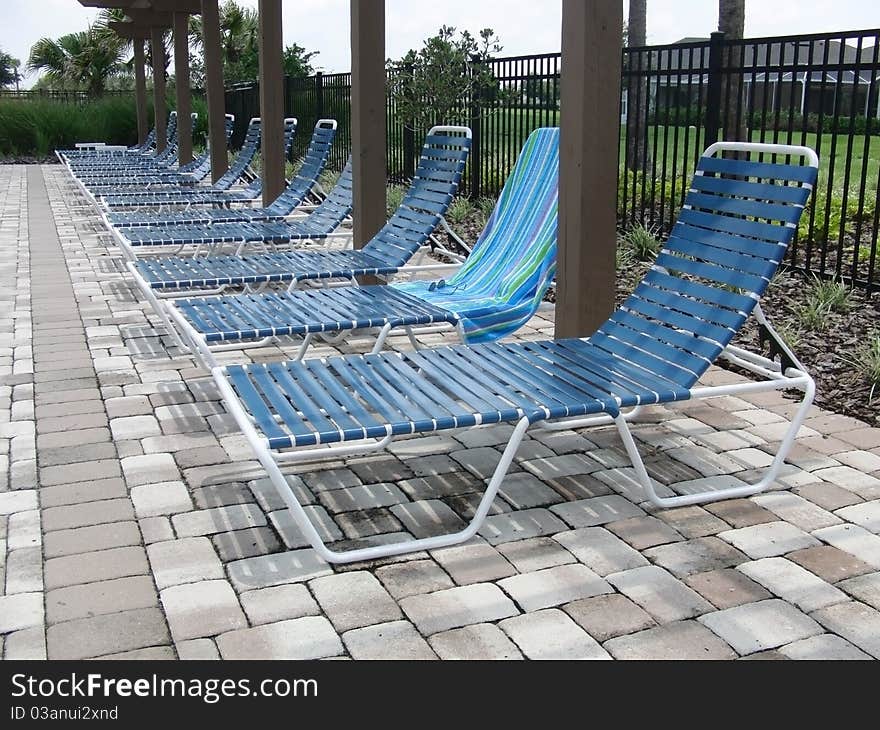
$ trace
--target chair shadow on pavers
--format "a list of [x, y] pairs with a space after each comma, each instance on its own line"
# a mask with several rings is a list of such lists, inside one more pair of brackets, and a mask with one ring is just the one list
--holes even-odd
[[[753, 495], [772, 487], [811, 405], [816, 385], [790, 349], [775, 333], [758, 303], [785, 255], [816, 180], [819, 165], [816, 153], [805, 147], [743, 143], [720, 143], [710, 146], [701, 158], [682, 211], [654, 266], [616, 312], [590, 338], [453, 346], [412, 353], [389, 353], [214, 368], [212, 373], [226, 404], [311, 546], [328, 562], [354, 562], [459, 544], [492, 527], [483, 523], [527, 433], [615, 425], [635, 482], [656, 507], [674, 507]], [[281, 466], [382, 451], [401, 435], [468, 429], [504, 423], [515, 426], [473, 519], [464, 528], [439, 535], [344, 551], [328, 548], [324, 537], [283, 476]], [[679, 494], [664, 496], [650, 475], [627, 422], [646, 406], [791, 389], [800, 390], [804, 396], [781, 437], [780, 448], [754, 484], [725, 480], [685, 487]], [[731, 341], [752, 314], [779, 351], [768, 357], [736, 347]], [[750, 372], [756, 379], [737, 385], [697, 385], [717, 358], [721, 357]], [[801, 163], [764, 162], [764, 156]], [[746, 159], [729, 157], [730, 152], [748, 152]]]
[[[97, 257], [97, 272], [103, 275], [122, 275], [126, 273], [125, 261], [122, 257], [114, 255], [109, 251], [108, 254]], [[117, 282], [109, 282], [108, 287], [113, 291], [112, 287], [117, 286], [123, 286]]]

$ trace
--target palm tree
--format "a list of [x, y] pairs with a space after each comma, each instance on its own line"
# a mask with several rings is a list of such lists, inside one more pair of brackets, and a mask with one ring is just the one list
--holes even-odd
[[87, 43], [88, 32], [83, 31], [64, 35], [57, 39], [41, 38], [31, 48], [27, 66], [28, 70], [42, 72], [50, 84], [55, 87], [64, 88], [78, 85], [78, 80], [74, 80], [76, 72], [74, 59], [78, 57]]
[[[220, 6], [219, 21], [221, 40], [221, 53], [225, 82], [230, 83], [252, 80], [257, 77], [258, 69], [259, 19], [258, 13], [253, 9], [240, 6], [233, 0], [228, 0]], [[190, 23], [190, 45], [197, 51], [202, 50], [202, 24], [200, 16], [192, 16]]]
[[20, 76], [18, 72], [20, 61], [9, 54], [0, 50], [0, 89], [14, 84], [17, 88]]
[[106, 88], [108, 81], [124, 72], [125, 41], [108, 29], [106, 23], [91, 26], [88, 30], [64, 35], [57, 39], [43, 38], [32, 46], [28, 63], [28, 70], [43, 72], [52, 87], [84, 89], [93, 97], [101, 96]]

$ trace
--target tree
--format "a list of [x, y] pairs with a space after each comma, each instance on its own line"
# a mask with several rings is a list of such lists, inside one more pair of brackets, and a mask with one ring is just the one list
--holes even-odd
[[18, 69], [21, 61], [0, 50], [0, 88], [5, 88], [14, 84], [17, 89], [20, 76]]
[[118, 77], [125, 73], [124, 59], [126, 47], [126, 42], [107, 28], [106, 19], [83, 31], [67, 34], [57, 39], [43, 38], [32, 46], [28, 62], [28, 70], [43, 72], [45, 81], [40, 86], [58, 89], [81, 89], [87, 91], [90, 96], [97, 97], [102, 95], [111, 79]]
[[485, 108], [496, 101], [499, 95], [496, 81], [487, 63], [493, 54], [503, 50], [499, 40], [491, 28], [480, 30], [478, 39], [465, 30], [456, 35], [456, 28], [443, 25], [437, 35], [427, 39], [420, 50], [411, 50], [401, 59], [387, 62], [390, 93], [399, 115], [405, 126], [411, 129], [427, 127], [438, 121], [448, 122], [479, 116]]
[[284, 75], [292, 77], [306, 77], [314, 74], [315, 70], [311, 63], [311, 59], [318, 55], [317, 51], [309, 52], [304, 48], [295, 43], [286, 47], [283, 54], [283, 63]]
[[[224, 79], [226, 83], [231, 84], [257, 80], [259, 72], [259, 14], [253, 9], [240, 6], [233, 0], [228, 0], [220, 6], [219, 22]], [[310, 52], [295, 43], [286, 47], [283, 54], [283, 67], [286, 75], [299, 77], [311, 75], [314, 71], [310, 61], [319, 52]], [[201, 16], [193, 16], [190, 21], [190, 45], [193, 51], [191, 74], [192, 83], [197, 86], [204, 84], [203, 41]]]
[[[630, 53], [628, 57], [631, 74], [627, 88], [627, 157], [629, 169], [636, 172], [646, 169], [650, 162], [650, 152], [647, 145], [647, 120], [649, 108], [649, 98], [647, 81], [634, 76], [639, 67], [644, 70], [646, 63], [650, 63], [650, 54], [642, 54], [641, 67], [636, 53]], [[646, 46], [647, 39], [647, 15], [646, 0], [629, 0], [629, 13], [625, 36], [627, 45], [634, 47]]]
[[[745, 114], [738, 113], [742, 95], [742, 77], [733, 67], [740, 62], [740, 54], [727, 47], [724, 52], [723, 64], [726, 69], [730, 69], [723, 79], [722, 98], [723, 139], [734, 141], [745, 141], [748, 137]], [[745, 0], [719, 0], [719, 21], [718, 30], [725, 33], [725, 40], [735, 40], [744, 38], [745, 14]]]

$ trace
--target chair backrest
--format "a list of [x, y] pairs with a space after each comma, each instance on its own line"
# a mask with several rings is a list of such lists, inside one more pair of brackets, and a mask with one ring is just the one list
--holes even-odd
[[310, 232], [328, 234], [336, 229], [352, 211], [353, 201], [352, 158], [350, 156], [335, 185], [321, 204], [311, 213], [303, 224]]
[[232, 187], [244, 173], [254, 160], [260, 148], [261, 136], [261, 120], [253, 117], [250, 122], [241, 148], [230, 165], [227, 171], [212, 187], [216, 190], [226, 190]]
[[170, 111], [166, 126], [166, 141], [168, 145], [175, 144], [177, 136], [177, 111]]
[[[701, 157], [678, 219], [654, 266], [631, 295], [589, 341], [689, 390], [744, 325], [783, 259], [817, 179], [818, 159], [810, 148], [790, 146], [731, 142], [714, 144]], [[727, 152], [737, 154], [737, 158], [720, 156]]]
[[[328, 160], [332, 144], [337, 128], [337, 122], [333, 120], [322, 119], [317, 122], [308, 148], [302, 164], [296, 175], [292, 177], [282, 194], [266, 210], [275, 215], [289, 215], [303, 200], [316, 183]], [[288, 155], [293, 141], [293, 134], [286, 148]]]
[[468, 343], [495, 340], [514, 332], [533, 316], [552, 282], [556, 269], [558, 220], [559, 128], [543, 128], [533, 131], [529, 136], [503, 189], [488, 223], [461, 268], [450, 279], [430, 284], [413, 283], [414, 291], [421, 297], [459, 313]]
[[471, 147], [472, 136], [470, 128], [441, 126], [430, 129], [423, 146], [415, 175], [399, 207], [381, 230], [362, 249], [387, 267], [399, 267], [405, 265], [428, 239], [439, 223], [453, 200], [464, 171]]
[[128, 149], [134, 151], [145, 152], [149, 150], [154, 146], [156, 138], [156, 130], [154, 126], [149, 132], [143, 143], [134, 146]]
[[167, 144], [164, 150], [154, 156], [154, 161], [157, 166], [168, 166], [176, 158], [178, 145], [177, 142], [177, 111], [170, 111], [166, 131]]
[[[210, 149], [210, 143], [208, 143], [203, 153], [188, 164], [179, 169], [180, 172], [188, 173], [198, 179], [202, 179], [207, 175], [211, 168]], [[235, 117], [231, 114], [225, 114], [225, 137], [227, 148], [233, 130]]]

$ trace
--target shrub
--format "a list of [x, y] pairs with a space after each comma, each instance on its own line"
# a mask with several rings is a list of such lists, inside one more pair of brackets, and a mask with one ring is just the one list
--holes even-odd
[[657, 256], [662, 244], [657, 236], [658, 232], [656, 228], [647, 226], [643, 223], [638, 223], [631, 226], [622, 236], [623, 241], [631, 253], [638, 259], [643, 261], [652, 260]]
[[485, 228], [495, 208], [497, 201], [495, 198], [489, 197], [484, 197], [477, 200], [474, 206], [476, 212], [477, 222], [480, 228]]
[[801, 334], [799, 330], [791, 324], [786, 323], [782, 323], [775, 328], [778, 335], [792, 351], [796, 352], [801, 342]]
[[[84, 103], [78, 103], [45, 99], [9, 99], [0, 101], [0, 156], [19, 155], [47, 156], [57, 149], [72, 148], [78, 141], [103, 141], [110, 144], [131, 145], [137, 142], [137, 121], [135, 104], [132, 97], [108, 96]], [[207, 106], [202, 98], [193, 98], [192, 108], [198, 115], [193, 131], [193, 140], [195, 148], [204, 147], [207, 135]], [[152, 119], [152, 105], [148, 110], [148, 118]], [[169, 100], [169, 111], [175, 105]]]
[[465, 197], [456, 197], [450, 205], [445, 217], [451, 224], [458, 225], [462, 223], [468, 218], [472, 211], [473, 207], [469, 199]]
[[815, 301], [818, 307], [823, 307], [832, 312], [844, 313], [848, 312], [852, 304], [851, 300], [852, 290], [841, 281], [825, 279], [814, 277], [807, 294], [807, 299]]
[[869, 402], [873, 401], [875, 391], [880, 381], [880, 336], [875, 335], [870, 340], [857, 354], [856, 358], [852, 363], [860, 373], [871, 385], [871, 389], [869, 398]]
[[395, 212], [402, 202], [407, 188], [402, 185], [392, 185], [387, 188], [386, 196], [387, 216], [390, 217]]
[[820, 331], [824, 329], [827, 322], [827, 318], [830, 312], [829, 308], [817, 299], [808, 297], [805, 303], [796, 307], [795, 313], [801, 324], [806, 328], [815, 331]]
[[0, 155], [31, 155], [44, 156], [59, 148], [72, 148], [77, 141], [105, 141], [111, 144], [131, 145], [137, 141], [137, 125], [134, 101], [126, 98], [109, 97], [84, 104], [70, 103], [46, 100], [27, 100], [13, 99], [0, 101]]

